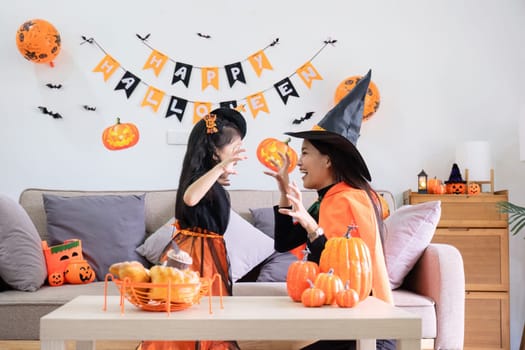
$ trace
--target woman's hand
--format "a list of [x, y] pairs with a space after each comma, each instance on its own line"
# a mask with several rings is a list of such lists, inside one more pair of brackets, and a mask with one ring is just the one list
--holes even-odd
[[265, 174], [274, 178], [277, 182], [278, 188], [282, 195], [287, 195], [289, 186], [289, 181], [288, 168], [290, 163], [290, 159], [287, 153], [278, 152], [279, 155], [282, 161], [282, 165], [279, 167], [279, 163], [272, 159], [270, 161], [278, 170], [277, 172], [269, 171], [264, 171], [264, 175]]
[[287, 195], [288, 199], [292, 205], [292, 209], [280, 208], [279, 211], [282, 214], [288, 215], [292, 217], [308, 232], [313, 232], [318, 226], [318, 225], [314, 218], [309, 214], [307, 210], [304, 206], [302, 202], [302, 195], [300, 190], [295, 183], [289, 184], [289, 191]]

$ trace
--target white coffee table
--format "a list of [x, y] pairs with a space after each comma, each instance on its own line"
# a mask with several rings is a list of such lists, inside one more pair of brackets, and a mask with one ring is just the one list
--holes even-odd
[[64, 350], [66, 340], [76, 340], [77, 349], [95, 349], [95, 340], [197, 340], [201, 339], [226, 340], [279, 340], [356, 339], [360, 349], [375, 349], [375, 339], [398, 339], [397, 349], [406, 350], [420, 349], [421, 331], [421, 320], [418, 316], [387, 304], [373, 297], [369, 297], [352, 309], [327, 306], [320, 308], [306, 308], [300, 303], [294, 303], [287, 297], [257, 297], [245, 296], [223, 297], [224, 308], [220, 309], [220, 301], [218, 297], [212, 297], [212, 314], [209, 313], [209, 297], [203, 297], [200, 303], [185, 310], [168, 313], [142, 311], [126, 301], [123, 314], [119, 305], [120, 296], [108, 297], [107, 311], [103, 310], [104, 296], [80, 296], [41, 318], [40, 323], [41, 350]]

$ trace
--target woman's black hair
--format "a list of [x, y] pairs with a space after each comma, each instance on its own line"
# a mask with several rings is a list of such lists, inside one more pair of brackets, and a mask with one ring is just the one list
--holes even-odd
[[334, 178], [336, 182], [343, 182], [352, 187], [365, 191], [372, 202], [378, 224], [381, 240], [384, 246], [384, 234], [381, 203], [376, 192], [372, 188], [367, 180], [363, 177], [359, 171], [349, 163], [348, 156], [342, 151], [336, 148], [331, 144], [316, 140], [308, 140], [320, 153], [329, 157], [331, 162]]
[[[187, 149], [183, 161], [177, 194], [176, 203], [183, 203], [183, 197], [186, 190], [195, 180], [211, 169], [220, 162], [217, 151], [231, 142], [235, 136], [242, 136], [242, 132], [237, 124], [228, 119], [222, 118], [220, 114], [217, 114], [216, 124], [218, 132], [208, 134], [205, 120], [202, 119], [194, 125], [188, 139]], [[175, 217], [183, 217], [182, 212], [184, 206], [178, 205], [175, 209]], [[214, 196], [213, 187], [205, 196]]]

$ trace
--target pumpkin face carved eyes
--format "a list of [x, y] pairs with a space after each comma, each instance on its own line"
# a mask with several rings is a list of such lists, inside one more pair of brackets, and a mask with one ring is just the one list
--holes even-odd
[[52, 286], [59, 286], [63, 284], [64, 282], [64, 274], [61, 272], [57, 272], [50, 274], [48, 277], [48, 281], [51, 287]]
[[297, 154], [294, 149], [288, 146], [289, 139], [283, 142], [274, 138], [267, 138], [262, 140], [258, 146], [256, 152], [258, 160], [265, 166], [270, 169], [274, 171], [278, 171], [278, 169], [273, 162], [277, 163], [280, 167], [282, 165], [282, 161], [281, 157], [279, 153], [287, 154], [290, 159], [290, 163], [288, 169], [289, 174], [295, 167], [298, 159]]
[[71, 284], [81, 284], [93, 282], [95, 278], [95, 274], [88, 262], [85, 260], [77, 259], [71, 261], [67, 267], [64, 273], [65, 281]]
[[121, 123], [119, 118], [117, 118], [116, 124], [104, 129], [102, 136], [102, 140], [105, 147], [110, 150], [119, 150], [128, 148], [133, 146], [137, 144], [139, 140], [139, 132], [137, 127], [132, 123]]

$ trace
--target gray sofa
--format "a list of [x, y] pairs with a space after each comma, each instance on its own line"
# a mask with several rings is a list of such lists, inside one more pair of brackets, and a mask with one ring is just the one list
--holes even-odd
[[[402, 287], [393, 291], [395, 302], [397, 306], [421, 316], [424, 343], [438, 349], [459, 349], [463, 348], [464, 318], [464, 276], [462, 259], [458, 250], [450, 245], [430, 244], [414, 268], [407, 277]], [[37, 340], [39, 336], [39, 318], [78, 295], [103, 295], [104, 282], [97, 282], [86, 285], [73, 285], [67, 284], [57, 287], [43, 286], [35, 292], [24, 292], [12, 290], [0, 292], [0, 336], [0, 340]], [[146, 230], [149, 235], [154, 232], [173, 216], [176, 190], [144, 191], [70, 191], [35, 189], [27, 189], [21, 194], [19, 202], [29, 215], [44, 241], [47, 237], [46, 216], [43, 204], [42, 193], [48, 193], [63, 196], [118, 194], [145, 194], [146, 218]], [[278, 201], [279, 193], [272, 191], [244, 190], [231, 190], [230, 194], [233, 209], [249, 221], [251, 220], [250, 208], [272, 207]], [[233, 295], [286, 295], [286, 283], [238, 282], [234, 284]], [[305, 202], [312, 202], [316, 193], [304, 192]], [[110, 284], [109, 294], [118, 295], [117, 289]]]

